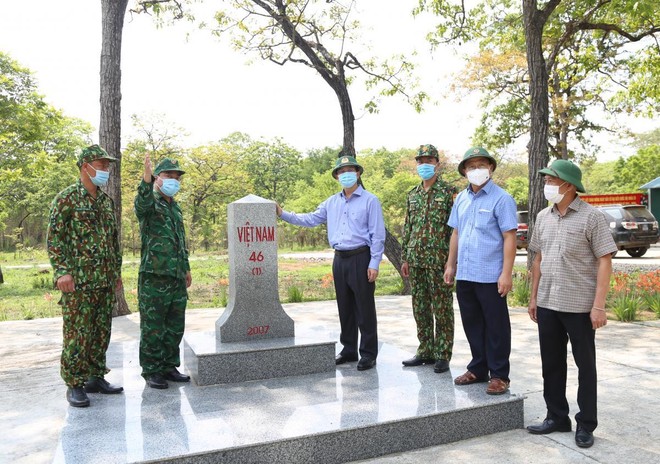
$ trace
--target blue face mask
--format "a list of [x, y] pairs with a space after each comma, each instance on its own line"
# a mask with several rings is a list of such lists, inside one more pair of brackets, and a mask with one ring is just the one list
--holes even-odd
[[357, 173], [353, 171], [351, 172], [347, 172], [340, 174], [339, 173], [338, 179], [340, 184], [345, 188], [349, 188], [356, 184], [357, 182]]
[[423, 180], [428, 180], [432, 178], [435, 174], [435, 165], [431, 164], [420, 164], [418, 165], [417, 166], [417, 170], [418, 174], [422, 179]]
[[96, 169], [90, 164], [89, 166], [96, 172], [95, 176], [90, 176], [90, 179], [93, 184], [100, 187], [104, 186], [108, 183], [109, 177], [109, 172], [107, 171], [98, 170]]
[[162, 179], [163, 183], [161, 187], [160, 186], [160, 191], [165, 195], [169, 197], [173, 197], [180, 190], [180, 184], [179, 180], [166, 178], [167, 179]]

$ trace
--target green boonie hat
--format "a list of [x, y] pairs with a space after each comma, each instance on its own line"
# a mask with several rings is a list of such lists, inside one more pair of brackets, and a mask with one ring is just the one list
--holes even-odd
[[556, 177], [575, 186], [576, 186], [578, 192], [587, 193], [581, 181], [582, 174], [580, 168], [569, 160], [557, 159], [552, 162], [551, 165], [538, 171], [540, 175], [548, 175]]
[[358, 164], [355, 158], [351, 156], [340, 156], [336, 161], [335, 167], [332, 172], [333, 177], [337, 178], [336, 174], [339, 169], [346, 166], [353, 166], [357, 167], [360, 174], [362, 174], [363, 170], [362, 166]]
[[439, 156], [437, 148], [433, 145], [431, 144], [427, 144], [425, 145], [420, 145], [416, 157], [415, 155], [415, 159], [426, 156], [433, 157], [434, 157], [439, 160]]
[[157, 175], [164, 171], [175, 171], [179, 172], [184, 175], [185, 171], [180, 168], [178, 161], [170, 158], [165, 158], [159, 162], [156, 166], [154, 171], [154, 175], [158, 176]]
[[95, 144], [82, 149], [77, 161], [77, 165], [80, 169], [83, 163], [88, 163], [95, 160], [102, 159], [106, 159], [112, 162], [118, 161], [117, 159], [111, 156], [102, 148], [99, 145]]
[[465, 177], [464, 168], [466, 162], [470, 159], [479, 157], [483, 157], [488, 159], [493, 165], [493, 173], [497, 166], [497, 160], [488, 153], [487, 150], [481, 147], [472, 147], [466, 151], [461, 162], [459, 163], [458, 167], [458, 171], [461, 176]]

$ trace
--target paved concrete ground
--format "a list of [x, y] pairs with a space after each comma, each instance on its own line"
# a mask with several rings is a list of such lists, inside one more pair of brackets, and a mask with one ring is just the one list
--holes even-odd
[[[431, 448], [381, 457], [361, 462], [395, 463], [433, 463], [443, 461], [541, 463], [585, 462], [594, 463], [639, 463], [660, 462], [660, 442], [657, 438], [660, 427], [656, 422], [660, 409], [660, 322], [631, 324], [611, 322], [597, 333], [599, 377], [599, 426], [594, 447], [585, 450], [576, 447], [572, 433], [557, 433], [546, 436], [532, 436], [522, 429]], [[3, 432], [0, 436], [0, 462], [39, 463], [52, 461], [68, 409], [65, 399], [65, 388], [59, 377], [58, 363], [61, 346], [61, 318], [28, 321], [0, 322], [0, 392], [5, 403], [0, 415]], [[511, 308], [513, 339], [511, 392], [525, 394], [525, 425], [540, 421], [546, 415], [541, 390], [540, 359], [535, 325], [522, 308]], [[381, 341], [396, 345], [413, 353], [417, 345], [409, 297], [390, 296], [377, 298]], [[332, 328], [338, 325], [334, 301], [284, 305], [286, 310], [296, 322], [321, 324]], [[139, 315], [114, 318], [112, 343], [135, 341], [139, 335]], [[187, 332], [212, 330], [221, 310], [192, 310], [187, 313]], [[469, 350], [457, 315], [456, 341], [451, 367], [453, 376], [463, 373], [469, 358]], [[576, 412], [576, 369], [570, 366], [568, 396], [572, 414]], [[112, 371], [106, 378], [114, 382]]]

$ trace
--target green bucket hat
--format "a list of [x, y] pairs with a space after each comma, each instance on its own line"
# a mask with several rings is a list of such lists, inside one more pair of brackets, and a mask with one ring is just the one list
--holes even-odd
[[480, 157], [487, 158], [493, 165], [493, 173], [497, 166], [497, 160], [488, 153], [487, 150], [481, 147], [472, 147], [466, 151], [461, 162], [459, 163], [458, 167], [458, 171], [461, 176], [465, 177], [464, 168], [466, 162], [470, 159]]
[[99, 145], [95, 144], [82, 149], [78, 157], [77, 163], [76, 163], [79, 168], [82, 167], [82, 163], [89, 163], [95, 160], [102, 159], [106, 159], [112, 162], [118, 161], [117, 159], [111, 156], [102, 148]]
[[555, 160], [547, 167], [538, 171], [542, 175], [548, 175], [556, 177], [575, 186], [576, 186], [578, 192], [587, 193], [581, 181], [582, 174], [580, 168], [569, 160], [558, 159]]
[[426, 156], [433, 157], [439, 160], [439, 156], [437, 148], [434, 145], [428, 144], [424, 145], [420, 145], [420, 146], [415, 157], [415, 159]]
[[362, 174], [363, 170], [362, 166], [358, 164], [355, 158], [351, 156], [339, 156], [336, 161], [335, 167], [332, 171], [332, 177], [337, 178], [336, 174], [339, 169], [346, 166], [353, 166], [357, 167], [360, 174]]
[[157, 164], [153, 173], [156, 176], [164, 171], [176, 171], [182, 174], [186, 172], [180, 168], [178, 161], [170, 158], [165, 158]]

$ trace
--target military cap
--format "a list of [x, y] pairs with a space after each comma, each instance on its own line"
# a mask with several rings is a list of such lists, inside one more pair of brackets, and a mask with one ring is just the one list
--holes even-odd
[[180, 168], [178, 161], [170, 158], [165, 158], [159, 162], [156, 166], [154, 171], [154, 175], [158, 176], [157, 175], [164, 171], [176, 171], [184, 175], [185, 171]]
[[78, 157], [77, 164], [78, 167], [81, 167], [83, 163], [89, 163], [95, 160], [102, 159], [106, 159], [112, 162], [118, 161], [117, 159], [111, 156], [102, 148], [99, 145], [95, 144], [82, 149]]
[[578, 192], [585, 193], [586, 191], [581, 181], [582, 174], [580, 168], [569, 160], [557, 159], [552, 162], [551, 165], [538, 171], [542, 175], [548, 175], [556, 177], [575, 186]]
[[336, 161], [335, 167], [332, 172], [333, 177], [337, 178], [337, 171], [341, 168], [347, 166], [353, 166], [357, 167], [360, 174], [362, 174], [363, 170], [362, 166], [358, 164], [355, 158], [351, 156], [347, 156], [341, 155], [343, 156], [338, 157]]
[[434, 145], [428, 144], [424, 145], [420, 145], [420, 146], [415, 157], [415, 159], [422, 157], [428, 156], [429, 157], [433, 157], [439, 160], [439, 156], [437, 148]]
[[481, 147], [472, 147], [466, 151], [461, 162], [459, 163], [458, 167], [458, 171], [464, 178], [465, 174], [464, 170], [465, 164], [469, 159], [481, 157], [486, 158], [493, 164], [493, 171], [495, 171], [497, 164], [497, 160], [488, 153], [487, 150]]

